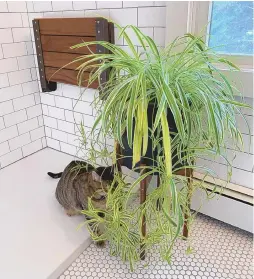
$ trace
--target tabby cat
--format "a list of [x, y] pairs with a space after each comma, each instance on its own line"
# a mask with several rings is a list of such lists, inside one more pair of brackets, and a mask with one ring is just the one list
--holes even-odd
[[[114, 179], [114, 167], [101, 167], [95, 168], [91, 165], [85, 162], [81, 161], [73, 161], [67, 165], [63, 172], [57, 173], [48, 172], [48, 175], [53, 178], [60, 178], [56, 188], [56, 198], [63, 207], [69, 216], [80, 214], [81, 210], [87, 209], [88, 205], [88, 200], [89, 196], [93, 205], [96, 209], [106, 209], [106, 197], [107, 191], [109, 187]], [[99, 216], [104, 217], [103, 213], [99, 213]], [[97, 243], [98, 245], [102, 245], [104, 243]], [[99, 230], [97, 233], [100, 234]], [[86, 216], [87, 220], [89, 218]]]

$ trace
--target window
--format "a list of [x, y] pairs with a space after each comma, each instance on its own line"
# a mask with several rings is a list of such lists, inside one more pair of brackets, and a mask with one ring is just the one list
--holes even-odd
[[213, 1], [212, 4], [210, 22], [210, 29], [208, 41], [208, 45], [213, 48], [219, 53], [235, 55], [252, 55], [253, 51], [253, 1]]

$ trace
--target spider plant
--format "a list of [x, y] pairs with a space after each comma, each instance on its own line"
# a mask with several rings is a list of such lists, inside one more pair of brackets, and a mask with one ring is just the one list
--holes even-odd
[[[100, 98], [94, 102], [98, 114], [90, 135], [91, 142], [110, 136], [123, 147], [122, 134], [127, 131], [128, 146], [133, 149], [133, 170], [140, 170], [142, 175], [130, 185], [126, 185], [120, 174], [115, 174], [118, 185], [116, 189], [108, 192], [107, 201], [107, 208], [104, 212], [105, 218], [99, 217], [95, 208], [90, 204], [89, 209], [83, 212], [90, 217], [92, 223], [96, 225], [103, 224], [106, 228], [103, 234], [99, 237], [91, 233], [92, 237], [97, 240], [109, 240], [112, 253], [120, 255], [122, 259], [130, 262], [132, 269], [135, 262], [139, 260], [140, 242], [149, 250], [154, 245], [159, 245], [162, 258], [170, 263], [173, 246], [177, 238], [181, 237], [181, 230], [184, 220], [184, 211], [188, 210], [188, 198], [187, 179], [174, 173], [178, 170], [188, 168], [203, 171], [205, 175], [216, 176], [213, 171], [196, 163], [197, 159], [203, 156], [222, 156], [228, 165], [228, 179], [230, 179], [231, 163], [227, 158], [226, 140], [230, 138], [234, 145], [241, 148], [242, 142], [242, 137], [236, 122], [236, 114], [241, 114], [241, 108], [249, 106], [241, 102], [236, 101], [234, 95], [241, 94], [219, 70], [219, 65], [234, 71], [240, 70], [234, 64], [218, 55], [203, 42], [202, 38], [188, 34], [177, 38], [164, 49], [159, 49], [151, 38], [142, 33], [136, 26], [121, 27], [116, 25], [129, 48], [127, 52], [119, 46], [104, 41], [84, 42], [71, 48], [89, 47], [96, 44], [104, 47], [108, 52], [103, 54], [93, 53], [78, 58], [73, 62], [80, 62], [78, 78], [78, 85], [82, 84], [84, 72], [90, 72], [88, 84], [100, 79], [100, 75], [105, 71], [109, 72], [108, 81], [104, 84], [100, 84]], [[133, 197], [133, 190], [138, 187], [141, 180], [155, 173], [159, 174], [161, 183], [159, 188], [153, 189], [147, 196], [146, 202], [141, 205], [130, 202]], [[149, 137], [152, 137], [153, 146], [160, 150], [154, 159], [157, 163], [155, 167], [147, 167], [144, 173], [142, 167], [134, 167], [146, 153]], [[147, 111], [149, 103], [155, 103], [157, 107], [154, 123], [149, 127]], [[167, 112], [171, 110], [177, 129], [177, 133], [171, 134], [167, 119]], [[141, 229], [142, 214], [146, 215], [147, 236], [142, 236]], [[203, 181], [194, 181], [192, 191], [198, 188], [205, 189]], [[129, 36], [130, 31], [134, 33], [139, 44], [138, 49], [133, 43]], [[158, 211], [156, 205], [158, 199], [161, 203], [162, 210]], [[110, 153], [113, 161], [117, 160], [115, 151]], [[172, 165], [172, 156], [177, 156], [177, 163]]]

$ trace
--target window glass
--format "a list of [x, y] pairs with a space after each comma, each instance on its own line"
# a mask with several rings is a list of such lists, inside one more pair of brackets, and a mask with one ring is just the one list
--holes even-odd
[[215, 48], [214, 50], [220, 53], [232, 54], [249, 55], [253, 54], [253, 1], [213, 1], [212, 6], [210, 22], [210, 31], [208, 45]]

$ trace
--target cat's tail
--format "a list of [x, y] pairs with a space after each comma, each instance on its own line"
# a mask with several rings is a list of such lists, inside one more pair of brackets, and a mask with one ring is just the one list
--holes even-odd
[[55, 179], [60, 178], [62, 174], [62, 172], [58, 173], [56, 173], [48, 172], [47, 174], [51, 177]]

